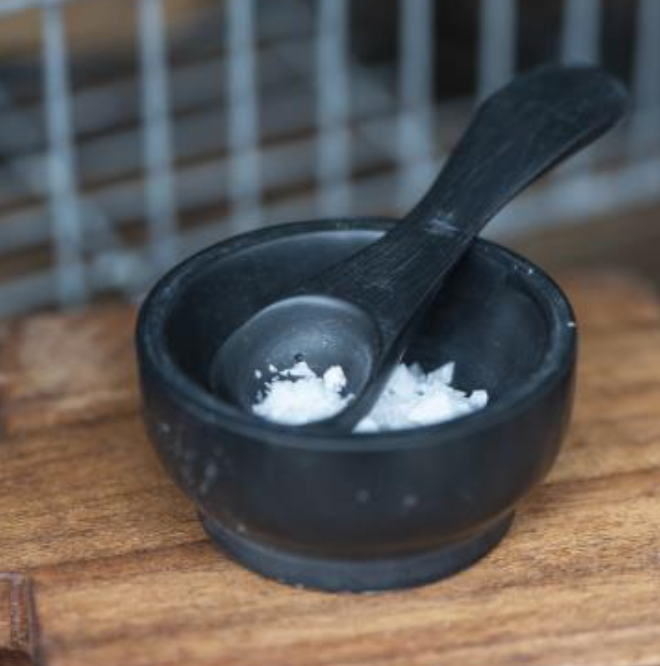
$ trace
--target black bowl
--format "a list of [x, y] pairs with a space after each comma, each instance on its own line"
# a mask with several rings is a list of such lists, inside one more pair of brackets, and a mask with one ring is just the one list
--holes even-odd
[[484, 410], [448, 423], [389, 433], [333, 436], [267, 423], [213, 394], [209, 386], [209, 369], [216, 350], [243, 319], [273, 297], [378, 238], [393, 222], [384, 220], [297, 223], [265, 229], [215, 245], [178, 265], [156, 285], [141, 308], [137, 332], [137, 347], [147, 429], [158, 454], [169, 473], [196, 504], [208, 534], [233, 557], [251, 569], [285, 582], [329, 590], [371, 590], [412, 586], [450, 575], [479, 559], [497, 544], [510, 525], [516, 503], [547, 473], [558, 452], [571, 412], [577, 333], [570, 304], [555, 283], [531, 263], [490, 242], [478, 240], [436, 299], [407, 356], [430, 369], [450, 360], [457, 361], [456, 386], [467, 389], [486, 388], [492, 400]]

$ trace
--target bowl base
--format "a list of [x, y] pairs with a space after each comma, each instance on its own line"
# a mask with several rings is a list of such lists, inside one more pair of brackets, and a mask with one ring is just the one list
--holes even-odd
[[436, 550], [398, 558], [371, 558], [363, 560], [342, 560], [306, 555], [274, 548], [252, 540], [207, 517], [202, 517], [203, 526], [213, 541], [238, 562], [253, 571], [286, 584], [328, 591], [361, 592], [407, 588], [433, 582], [463, 570], [483, 557], [497, 545], [509, 529], [514, 516], [512, 512], [468, 539], [448, 545]]

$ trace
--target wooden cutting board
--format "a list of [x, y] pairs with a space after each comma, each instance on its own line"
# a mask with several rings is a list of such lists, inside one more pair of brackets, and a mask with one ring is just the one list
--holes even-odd
[[192, 504], [177, 491], [156, 462], [141, 428], [132, 349], [133, 310], [109, 306], [68, 315], [40, 315], [6, 324], [0, 348], [0, 399], [3, 434], [0, 438], [0, 571], [0, 664], [96, 665], [368, 666], [624, 665], [660, 665], [660, 306], [646, 285], [617, 274], [592, 274], [563, 279], [581, 321], [582, 344], [577, 406], [572, 431], [551, 476], [520, 507], [513, 529], [497, 549], [471, 569], [445, 581], [410, 591], [358, 596], [309, 592], [270, 582], [237, 566], [216, 550], [201, 531]]

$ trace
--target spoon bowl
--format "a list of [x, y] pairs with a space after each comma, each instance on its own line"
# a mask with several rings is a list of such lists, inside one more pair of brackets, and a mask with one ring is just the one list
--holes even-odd
[[[288, 368], [297, 360], [309, 361], [310, 368], [319, 375], [335, 364], [346, 369], [349, 392], [361, 392], [365, 390], [374, 370], [374, 359], [379, 357], [381, 341], [378, 328], [369, 315], [350, 302], [327, 296], [302, 295], [280, 300], [260, 311], [230, 336], [220, 349], [211, 366], [210, 384], [221, 393], [224, 387], [232, 386], [231, 393], [225, 392], [225, 396], [234, 400], [247, 411], [251, 409], [263, 387], [264, 382], [279, 370]], [[264, 340], [263, 330], [268, 330], [271, 334]]]

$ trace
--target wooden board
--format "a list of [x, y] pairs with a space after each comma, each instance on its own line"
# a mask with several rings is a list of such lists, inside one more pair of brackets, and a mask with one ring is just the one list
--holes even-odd
[[564, 279], [581, 321], [582, 347], [576, 414], [570, 436], [550, 478], [521, 505], [511, 534], [481, 563], [450, 579], [411, 591], [355, 596], [303, 591], [265, 580], [230, 562], [210, 544], [199, 526], [193, 506], [172, 485], [153, 456], [140, 424], [132, 351], [133, 311], [120, 307], [93, 309], [79, 314], [37, 316], [5, 325], [0, 350], [0, 568], [7, 573], [0, 575], [0, 663], [42, 663], [51, 666], [105, 665], [356, 666], [638, 665], [660, 666], [660, 306], [646, 285], [611, 273]]

